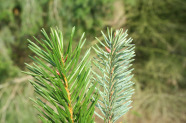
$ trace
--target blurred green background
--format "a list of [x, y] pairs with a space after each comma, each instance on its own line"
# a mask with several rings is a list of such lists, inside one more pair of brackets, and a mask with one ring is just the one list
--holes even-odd
[[[74, 42], [74, 46], [77, 40], [83, 32], [86, 32], [87, 41], [85, 48], [86, 49], [97, 42], [94, 37], [100, 37], [101, 35], [100, 30], [105, 31], [107, 27], [111, 27], [115, 29], [121, 28], [128, 29], [129, 35], [133, 38], [136, 45], [136, 55], [134, 65], [135, 70], [134, 71], [135, 93], [133, 97], [133, 108], [123, 117], [122, 122], [135, 123], [186, 123], [186, 13], [186, 0], [0, 0], [0, 123], [35, 123], [40, 122], [37, 116], [37, 112], [29, 98], [36, 96], [33, 90], [33, 88], [27, 80], [32, 77], [23, 74], [19, 71], [25, 70], [24, 62], [32, 63], [31, 62], [27, 55], [33, 55], [27, 48], [28, 43], [27, 40], [28, 38], [34, 41], [32, 35], [42, 39], [40, 31], [41, 28], [45, 28], [48, 33], [50, 27], [56, 27], [56, 26], [62, 30], [66, 39], [67, 39], [71, 32], [72, 27], [76, 25], [76, 36]], [[99, 123], [99, 118], [95, 120]]]

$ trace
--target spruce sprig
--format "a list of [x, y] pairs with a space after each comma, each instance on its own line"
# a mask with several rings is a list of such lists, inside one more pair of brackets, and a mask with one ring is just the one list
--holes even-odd
[[132, 89], [133, 82], [131, 80], [133, 76], [131, 73], [134, 69], [130, 67], [132, 66], [131, 62], [135, 59], [131, 59], [135, 56], [134, 47], [135, 49], [134, 44], [131, 44], [132, 40], [132, 38], [127, 39], [128, 33], [127, 35], [127, 31], [123, 32], [123, 29], [118, 30], [113, 34], [112, 28], [111, 31], [108, 29], [108, 38], [102, 31], [102, 34], [104, 38], [104, 42], [100, 41], [97, 37], [98, 43], [99, 41], [100, 46], [97, 45], [93, 48], [98, 56], [94, 58], [94, 64], [98, 69], [99, 74], [96, 73], [98, 72], [93, 72], [95, 76], [95, 80], [98, 81], [98, 82], [101, 87], [102, 88], [97, 88], [99, 91], [100, 97], [97, 104], [96, 105], [100, 110], [102, 114], [95, 112], [97, 115], [107, 123], [113, 123], [126, 113], [131, 107], [130, 105], [132, 101], [131, 102], [131, 97], [134, 92], [134, 89]]
[[[40, 113], [39, 118], [44, 122], [51, 122], [56, 123], [61, 122], [65, 123], [66, 122], [72, 123], [77, 122], [81, 123], [94, 122], [93, 113], [94, 115], [94, 108], [96, 103], [98, 99], [98, 95], [95, 90], [96, 83], [90, 82], [91, 75], [90, 58], [89, 60], [90, 49], [86, 51], [84, 56], [81, 61], [79, 61], [80, 57], [81, 50], [86, 40], [83, 33], [76, 48], [72, 51], [72, 42], [75, 30], [73, 27], [68, 46], [65, 50], [63, 41], [64, 41], [62, 32], [57, 29], [51, 29], [50, 35], [47, 34], [43, 28], [41, 31], [45, 39], [38, 40], [36, 37], [35, 39], [39, 45], [29, 40], [29, 49], [33, 51], [37, 56], [33, 57], [29, 56], [33, 61], [33, 65], [26, 64], [30, 72], [24, 72], [27, 74], [32, 75], [35, 79], [34, 81], [30, 80], [31, 84], [34, 86], [35, 90], [41, 97], [38, 97], [36, 100], [32, 99], [36, 104], [35, 107]], [[94, 98], [93, 100], [92, 95]]]

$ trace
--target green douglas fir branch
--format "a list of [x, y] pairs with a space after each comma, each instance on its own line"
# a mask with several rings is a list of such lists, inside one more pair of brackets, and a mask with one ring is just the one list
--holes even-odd
[[[35, 103], [36, 109], [40, 112], [39, 116], [42, 121], [45, 122], [60, 123], [58, 122], [67, 123], [72, 123], [76, 122], [83, 123], [93, 123], [94, 119], [93, 115], [98, 98], [98, 94], [99, 93], [95, 92], [96, 82], [91, 83], [91, 72], [92, 74], [91, 66], [91, 62], [89, 58], [90, 50], [88, 48], [81, 61], [80, 58], [81, 50], [86, 40], [84, 37], [84, 33], [81, 37], [78, 44], [74, 50], [72, 50], [73, 38], [75, 31], [73, 27], [71, 35], [68, 41], [68, 46], [65, 50], [64, 46], [64, 42], [63, 35], [61, 31], [57, 29], [51, 29], [50, 35], [47, 34], [44, 29], [41, 31], [44, 37], [45, 38], [40, 40], [36, 38], [35, 39], [39, 45], [29, 40], [29, 49], [37, 55], [34, 57], [30, 57], [33, 61], [33, 65], [26, 64], [29, 71], [31, 72], [24, 72], [34, 77], [34, 81], [30, 80], [31, 84], [35, 87], [35, 92], [40, 96], [36, 100], [32, 99]], [[44, 103], [43, 99], [47, 100]]]
[[106, 123], [113, 123], [115, 122], [128, 111], [131, 107], [131, 97], [134, 92], [134, 89], [132, 89], [133, 84], [134, 84], [131, 79], [132, 79], [133, 75], [131, 73], [133, 70], [131, 62], [134, 61], [133, 57], [135, 56], [134, 45], [133, 43], [132, 45], [132, 38], [127, 38], [128, 35], [126, 30], [124, 33], [123, 29], [117, 30], [114, 34], [111, 28], [111, 30], [107, 29], [108, 36], [102, 32], [103, 37], [105, 41], [101, 41], [97, 38], [99, 45], [96, 44], [93, 48], [98, 56], [94, 58], [94, 66], [100, 71], [93, 72], [94, 74], [94, 79], [99, 83], [100, 87], [101, 88], [97, 88], [99, 92], [100, 96], [100, 97], [97, 104], [96, 105], [100, 111], [98, 111], [102, 113], [95, 112], [97, 116], [99, 116]]

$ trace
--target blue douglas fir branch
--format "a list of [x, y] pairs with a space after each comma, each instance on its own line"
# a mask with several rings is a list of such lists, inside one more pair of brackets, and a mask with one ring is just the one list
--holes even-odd
[[131, 97], [134, 92], [132, 88], [133, 83], [131, 80], [133, 76], [131, 73], [134, 70], [130, 67], [132, 66], [131, 62], [135, 59], [131, 59], [135, 56], [134, 48], [134, 44], [131, 44], [132, 40], [132, 38], [127, 38], [127, 31], [123, 32], [123, 29], [117, 30], [113, 35], [113, 31], [108, 29], [108, 38], [102, 31], [102, 34], [104, 38], [104, 42], [100, 41], [97, 37], [96, 39], [98, 40], [100, 46], [97, 45], [93, 48], [98, 56], [94, 58], [94, 64], [98, 69], [99, 74], [96, 73], [98, 72], [93, 72], [95, 76], [94, 77], [95, 81], [97, 81], [101, 87], [102, 88], [97, 88], [99, 91], [100, 97], [97, 104], [96, 105], [99, 109], [101, 111], [101, 115], [96, 112], [95, 112], [104, 122], [108, 123], [112, 123], [116, 121], [128, 111], [131, 107], [130, 105], [132, 101], [131, 102]]

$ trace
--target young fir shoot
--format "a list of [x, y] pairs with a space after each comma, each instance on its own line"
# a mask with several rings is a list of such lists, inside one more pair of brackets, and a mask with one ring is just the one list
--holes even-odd
[[[76, 122], [83, 123], [91, 123], [95, 121], [93, 117], [95, 105], [98, 98], [98, 94], [94, 93], [96, 83], [90, 83], [90, 76], [91, 72], [89, 55], [90, 53], [90, 49], [87, 51], [81, 61], [79, 61], [80, 53], [83, 46], [85, 42], [84, 33], [81, 37], [79, 43], [76, 48], [72, 51], [72, 42], [75, 30], [73, 27], [72, 31], [68, 46], [65, 50], [63, 41], [63, 33], [59, 30], [51, 29], [50, 35], [47, 34], [44, 29], [41, 31], [44, 37], [44, 39], [39, 40], [35, 38], [35, 39], [39, 45], [37, 45], [33, 42], [29, 40], [29, 47], [37, 56], [33, 57], [29, 57], [34, 61], [32, 65], [26, 64], [30, 72], [24, 72], [32, 76], [36, 79], [34, 81], [30, 80], [31, 84], [34, 86], [35, 90], [42, 98], [40, 97], [33, 101], [36, 103], [35, 107], [40, 113], [39, 118], [44, 122], [60, 123], [59, 122], [66, 123], [64, 122], [72, 123]], [[91, 97], [94, 96], [94, 99]]]
[[100, 97], [97, 104], [95, 105], [98, 107], [102, 114], [97, 114], [99, 113], [95, 112], [104, 122], [109, 123], [113, 123], [126, 113], [131, 107], [130, 105], [132, 101], [130, 100], [132, 95], [135, 92], [132, 88], [133, 83], [131, 80], [133, 76], [131, 73], [134, 69], [131, 69], [132, 64], [130, 63], [135, 59], [131, 59], [135, 56], [134, 48], [134, 44], [131, 44], [132, 40], [131, 38], [127, 38], [127, 31], [123, 32], [123, 29], [117, 30], [113, 35], [113, 31], [108, 29], [108, 38], [102, 31], [102, 34], [104, 38], [104, 42], [101, 41], [97, 38], [96, 38], [99, 42], [100, 46], [97, 45], [93, 48], [97, 54], [97, 56], [94, 61], [94, 65], [98, 68], [100, 74], [97, 74], [98, 71], [94, 72], [96, 81], [98, 81], [98, 82], [101, 87], [102, 88], [98, 88], [100, 95]]

